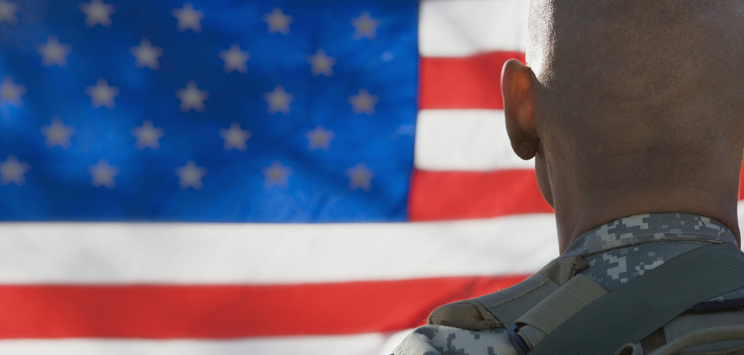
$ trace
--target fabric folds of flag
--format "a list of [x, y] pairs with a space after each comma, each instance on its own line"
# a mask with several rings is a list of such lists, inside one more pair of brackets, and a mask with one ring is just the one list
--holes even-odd
[[512, 154], [504, 126], [499, 81], [502, 64], [510, 58], [525, 59], [527, 0], [322, 1], [90, 0], [0, 0], [0, 320], [0, 354], [63, 354], [236, 354], [240, 353], [373, 355], [388, 353], [409, 329], [422, 324], [431, 310], [444, 303], [492, 292], [520, 281], [557, 255], [554, 216], [537, 190], [533, 166]]

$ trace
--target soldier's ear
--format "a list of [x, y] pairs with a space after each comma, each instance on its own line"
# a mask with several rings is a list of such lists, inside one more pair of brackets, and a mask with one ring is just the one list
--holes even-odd
[[532, 79], [533, 75], [532, 70], [517, 60], [512, 59], [505, 63], [502, 71], [501, 86], [507, 131], [513, 150], [521, 159], [528, 160], [535, 156], [538, 150], [539, 140], [535, 127], [534, 113], [535, 109], [535, 92]]

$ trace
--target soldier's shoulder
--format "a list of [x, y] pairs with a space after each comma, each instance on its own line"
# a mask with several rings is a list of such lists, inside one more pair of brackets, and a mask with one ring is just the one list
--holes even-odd
[[434, 310], [430, 315], [427, 324], [432, 325], [438, 325], [473, 330], [482, 330], [510, 326], [523, 314], [539, 303], [568, 281], [579, 271], [584, 269], [588, 266], [583, 259], [575, 257], [555, 260], [533, 275], [521, 282], [502, 290], [475, 298], [446, 304]]
[[498, 328], [475, 331], [439, 325], [426, 325], [413, 330], [394, 351], [393, 355], [502, 355], [517, 355], [516, 351], [512, 346], [504, 328]]

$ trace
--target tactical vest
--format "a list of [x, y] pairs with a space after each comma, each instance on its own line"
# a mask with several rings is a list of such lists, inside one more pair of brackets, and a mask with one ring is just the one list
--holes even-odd
[[501, 327], [506, 328], [513, 345], [519, 354], [605, 354], [640, 355], [652, 350], [653, 355], [673, 354], [685, 350], [684, 354], [744, 354], [744, 296], [724, 301], [705, 301], [744, 287], [744, 253], [729, 244], [718, 244], [699, 248], [673, 259], [610, 293], [588, 277], [578, 273], [589, 266], [582, 257], [559, 258], [519, 284], [495, 293], [442, 306], [431, 313], [427, 323], [471, 330], [482, 330]]

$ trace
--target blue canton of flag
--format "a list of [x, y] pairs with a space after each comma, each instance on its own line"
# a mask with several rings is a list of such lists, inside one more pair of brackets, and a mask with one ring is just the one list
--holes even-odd
[[119, 0], [80, 2], [46, 0], [0, 1], [0, 221], [47, 220], [122, 220], [265, 222], [399, 221], [407, 219], [408, 188], [413, 165], [413, 137], [417, 108], [418, 55], [417, 50], [417, 2], [394, 0], [337, 1], [174, 1]]

